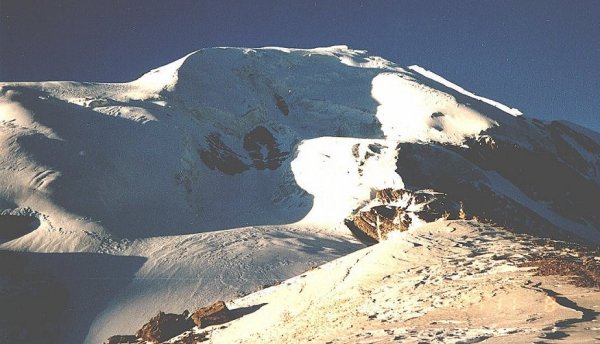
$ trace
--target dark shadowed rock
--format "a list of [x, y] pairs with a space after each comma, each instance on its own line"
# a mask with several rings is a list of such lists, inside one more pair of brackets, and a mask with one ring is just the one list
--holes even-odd
[[278, 144], [274, 136], [268, 129], [263, 126], [258, 126], [245, 135], [243, 145], [244, 148], [248, 153], [253, 162], [253, 166], [258, 170], [262, 170], [266, 169], [275, 170], [281, 165], [282, 161], [286, 159], [289, 154], [286, 152], [281, 152]]
[[275, 98], [277, 108], [278, 108], [283, 115], [287, 116], [289, 113], [289, 108], [283, 97], [277, 94], [274, 94], [274, 100]]
[[233, 175], [241, 173], [249, 169], [248, 165], [242, 161], [242, 157], [224, 143], [219, 133], [211, 133], [206, 138], [207, 148], [198, 150], [198, 154], [207, 167], [218, 170], [229, 175]]
[[138, 338], [134, 335], [116, 335], [109, 337], [105, 344], [130, 344], [141, 343], [140, 339]]
[[581, 223], [587, 222], [600, 229], [600, 214], [598, 204], [600, 204], [600, 186], [589, 177], [595, 174], [594, 166], [583, 157], [584, 147], [589, 147], [588, 155], [598, 154], [599, 148], [588, 141], [584, 135], [576, 135], [565, 126], [556, 121], [549, 125], [550, 139], [538, 146], [528, 147], [517, 144], [505, 138], [489, 136], [476, 139], [470, 139], [465, 142], [466, 147], [452, 147], [453, 150], [481, 168], [494, 171], [509, 181], [525, 194], [533, 200], [545, 202], [558, 214]]
[[[245, 135], [242, 142], [243, 150], [239, 148], [237, 150], [227, 145], [222, 135], [218, 133], [212, 133], [205, 137], [206, 143], [205, 148], [199, 149], [198, 153], [201, 159], [208, 168], [218, 170], [226, 174], [231, 175], [239, 174], [252, 168], [259, 170], [276, 170], [289, 155], [289, 152], [282, 152], [276, 139], [272, 133], [265, 126], [257, 126]], [[238, 143], [236, 138], [226, 137], [231, 141], [229, 145], [237, 147]]]
[[209, 306], [205, 307], [196, 310], [191, 316], [191, 318], [198, 327], [201, 328], [209, 326], [214, 325], [222, 324], [227, 322], [233, 320], [233, 315], [227, 307], [223, 301], [219, 301]]
[[176, 314], [160, 312], [141, 328], [136, 334], [137, 337], [153, 343], [158, 343], [169, 339], [181, 334], [186, 331], [194, 327], [194, 323], [189, 317], [189, 312], [185, 311], [182, 315]]
[[[498, 192], [488, 177], [487, 171], [492, 167], [481, 161], [475, 162], [457, 153], [457, 149], [469, 150], [466, 148], [449, 147], [444, 145], [400, 144], [397, 165], [397, 171], [401, 176], [407, 187], [414, 189], [431, 189], [446, 194], [449, 201], [463, 204], [467, 218], [476, 217], [481, 220], [512, 228], [516, 231], [537, 235], [563, 237], [563, 230], [552, 223], [547, 219], [526, 206], [503, 194]], [[496, 150], [497, 142], [489, 140], [486, 144], [490, 151]], [[523, 170], [523, 174], [532, 172]]]

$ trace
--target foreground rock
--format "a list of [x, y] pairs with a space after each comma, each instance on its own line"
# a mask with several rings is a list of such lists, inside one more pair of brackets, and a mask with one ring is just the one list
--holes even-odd
[[198, 328], [204, 328], [209, 326], [223, 324], [234, 319], [234, 314], [227, 307], [223, 301], [218, 301], [208, 306], [200, 308], [190, 315], [187, 310], [180, 314], [176, 314], [160, 312], [141, 328], [135, 335], [116, 335], [109, 338], [105, 344], [120, 344], [139, 343], [146, 341], [153, 343], [161, 343], [167, 341], [172, 343], [184, 344], [202, 342], [205, 338], [205, 334], [189, 332], [195, 325]]
[[376, 191], [374, 199], [365, 206], [358, 210], [345, 221], [346, 226], [362, 241], [368, 244], [387, 239], [391, 232], [404, 231], [421, 224], [436, 221], [442, 219], [458, 219], [461, 209], [459, 202], [450, 200], [445, 194], [429, 190], [410, 191], [406, 190], [396, 190], [388, 188]]
[[137, 337], [153, 343], [157, 343], [165, 341], [193, 328], [194, 322], [189, 317], [189, 311], [184, 311], [182, 315], [160, 312], [147, 323], [136, 333]]
[[196, 310], [191, 316], [191, 318], [194, 322], [197, 327], [202, 328], [213, 325], [223, 324], [229, 321], [233, 318], [232, 314], [223, 301], [219, 301], [209, 306], [205, 307]]

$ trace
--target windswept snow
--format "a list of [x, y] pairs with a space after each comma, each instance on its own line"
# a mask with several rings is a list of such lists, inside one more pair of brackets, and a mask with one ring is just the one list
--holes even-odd
[[159, 96], [161, 91], [171, 91], [176, 86], [178, 79], [178, 72], [181, 67], [188, 57], [195, 53], [191, 53], [183, 57], [162, 67], [151, 70], [136, 80], [130, 83], [134, 89], [126, 94], [133, 99], [146, 99]]
[[436, 74], [417, 65], [414, 65], [407, 68], [418, 73], [430, 79], [440, 83], [467, 96], [481, 101], [498, 108], [506, 113], [508, 113], [514, 116], [521, 116], [523, 113], [519, 110], [515, 108], [512, 108], [496, 101], [483, 97], [474, 94]]
[[430, 87], [417, 83], [405, 75], [394, 73], [383, 73], [376, 76], [373, 80], [372, 96], [379, 104], [376, 116], [382, 125], [382, 129], [387, 139], [405, 142], [412, 142], [416, 141], [460, 144], [466, 137], [474, 136], [498, 123], [472, 109], [457, 103], [453, 97]]

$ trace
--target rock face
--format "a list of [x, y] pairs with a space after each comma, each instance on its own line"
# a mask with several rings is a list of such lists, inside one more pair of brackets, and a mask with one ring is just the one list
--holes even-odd
[[589, 177], [597, 177], [593, 164], [584, 158], [584, 154], [589, 156], [598, 155], [600, 151], [600, 147], [584, 135], [576, 135], [566, 126], [558, 122], [552, 122], [547, 126], [551, 139], [546, 142], [541, 142], [530, 147], [515, 144], [512, 140], [493, 135], [486, 138], [472, 139], [466, 141], [468, 149], [455, 146], [454, 150], [470, 161], [487, 170], [494, 171], [514, 185], [530, 199], [547, 203], [556, 212], [565, 217], [578, 222], [587, 222], [600, 229], [600, 207], [600, 185]]
[[189, 317], [189, 311], [184, 311], [182, 315], [161, 312], [144, 325], [136, 334], [137, 337], [153, 343], [159, 343], [174, 337], [194, 327], [194, 322]]
[[191, 318], [197, 327], [202, 328], [213, 325], [223, 324], [229, 321], [233, 318], [231, 313], [223, 301], [219, 301], [207, 307], [203, 307], [195, 311], [191, 316]]
[[[257, 126], [246, 134], [243, 139], [243, 149], [234, 149], [233, 146], [238, 146], [239, 143], [234, 142], [226, 144], [221, 134], [215, 132], [206, 136], [206, 147], [198, 151], [199, 156], [206, 166], [229, 175], [233, 175], [241, 173], [252, 168], [259, 170], [276, 170], [290, 154], [286, 152], [282, 152], [276, 139], [272, 133], [265, 126]], [[232, 138], [227, 138], [233, 141], [237, 141]]]
[[266, 169], [275, 170], [281, 165], [282, 161], [286, 159], [289, 153], [281, 152], [273, 134], [268, 129], [263, 126], [258, 126], [247, 134], [244, 138], [243, 146], [248, 153], [253, 162], [253, 166], [258, 170], [262, 170]]
[[387, 238], [390, 232], [407, 230], [416, 223], [431, 222], [439, 219], [458, 218], [459, 204], [448, 199], [446, 195], [428, 190], [411, 191], [407, 190], [396, 190], [387, 188], [382, 190], [377, 190], [374, 199], [365, 206], [354, 213], [345, 223], [359, 239], [367, 243], [379, 241]]
[[[582, 130], [574, 130], [572, 125], [554, 121], [549, 123], [521, 118], [517, 127], [512, 128], [516, 133], [500, 127], [491, 128], [474, 137], [469, 137], [460, 145], [431, 142], [400, 143], [397, 147], [396, 173], [402, 178], [405, 190], [378, 190], [366, 207], [356, 210], [345, 222], [354, 232], [358, 231], [375, 241], [386, 238], [388, 233], [395, 230], [404, 231], [423, 222], [430, 222], [444, 217], [452, 219], [457, 218], [457, 210], [462, 207], [463, 217], [474, 218], [512, 228], [516, 231], [560, 239], [572, 239], [574, 231], [579, 237], [600, 238], [600, 145], [597, 136]], [[422, 210], [413, 209], [420, 204], [426, 204]]]
[[198, 153], [201, 159], [209, 168], [218, 170], [226, 174], [232, 175], [241, 173], [249, 168], [242, 160], [243, 157], [235, 152], [224, 143], [219, 133], [212, 133], [206, 136], [206, 148], [198, 151]]
[[499, 128], [492, 128], [476, 138], [468, 138], [462, 146], [438, 144], [403, 143], [398, 145], [397, 171], [408, 189], [430, 189], [444, 193], [451, 202], [464, 204], [464, 210], [469, 218], [473, 217], [513, 228], [517, 231], [563, 239], [573, 236], [567, 230], [596, 235], [600, 224], [600, 187], [598, 176], [600, 145], [583, 132], [577, 132], [561, 122], [544, 123], [536, 121], [522, 120], [523, 126], [533, 131], [532, 126], [542, 134], [521, 141], [516, 135], [510, 136]]

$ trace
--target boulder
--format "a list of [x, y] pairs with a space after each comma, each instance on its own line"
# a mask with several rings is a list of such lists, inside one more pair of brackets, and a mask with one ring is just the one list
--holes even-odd
[[195, 323], [188, 317], [190, 313], [186, 310], [182, 315], [160, 312], [147, 323], [143, 325], [141, 329], [137, 331], [136, 336], [142, 339], [153, 343], [157, 343], [165, 341], [193, 328]]
[[355, 236], [365, 243], [370, 244], [387, 238], [390, 232], [408, 230], [415, 222], [432, 222], [440, 219], [457, 218], [459, 209], [457, 203], [448, 199], [447, 195], [429, 190], [419, 190], [415, 191], [405, 190], [397, 190], [389, 189], [376, 190], [374, 198], [367, 205], [353, 213], [345, 222]]
[[191, 315], [191, 318], [197, 327], [203, 328], [208, 326], [222, 324], [227, 322], [233, 320], [233, 315], [227, 307], [223, 301], [219, 301], [209, 306], [198, 309]]

